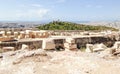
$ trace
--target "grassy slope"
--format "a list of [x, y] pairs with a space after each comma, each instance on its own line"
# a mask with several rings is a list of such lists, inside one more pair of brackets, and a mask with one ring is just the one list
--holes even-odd
[[47, 23], [49, 24], [42, 25], [36, 28], [39, 28], [41, 30], [78, 30], [91, 31], [95, 31], [95, 30], [99, 31], [104, 30], [108, 30], [117, 31], [117, 29], [111, 27], [101, 26], [95, 26], [87, 25], [79, 24], [68, 22], [52, 21], [54, 22]]

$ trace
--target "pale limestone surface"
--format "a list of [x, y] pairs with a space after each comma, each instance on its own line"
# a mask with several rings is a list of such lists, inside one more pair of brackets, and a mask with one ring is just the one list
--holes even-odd
[[[101, 57], [101, 55], [97, 53], [89, 53], [78, 51], [67, 51], [55, 52], [57, 51], [51, 52], [44, 52], [48, 55], [31, 55], [37, 53], [43, 54], [44, 51], [42, 51], [39, 49], [40, 50], [30, 51], [18, 51], [14, 53], [17, 53], [13, 56], [7, 55], [8, 53], [3, 54], [3, 59], [0, 59], [0, 74], [119, 74], [120, 72], [120, 66], [119, 61], [120, 63], [120, 59], [118, 56], [117, 58], [115, 57], [109, 56], [105, 58], [103, 57]], [[18, 57], [18, 55], [24, 55], [24, 57]], [[30, 55], [28, 57], [28, 54], [32, 54]], [[18, 59], [22, 59], [23, 60], [18, 60]]]

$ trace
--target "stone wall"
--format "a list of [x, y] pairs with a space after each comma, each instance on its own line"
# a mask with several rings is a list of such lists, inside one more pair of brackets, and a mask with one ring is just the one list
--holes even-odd
[[35, 49], [42, 48], [42, 40], [39, 40], [35, 41], [24, 41], [20, 42], [16, 41], [12, 42], [1, 42], [0, 45], [1, 50], [3, 47], [15, 47], [15, 50], [18, 50], [22, 48], [22, 44], [25, 44], [29, 46], [29, 49]]
[[[116, 40], [108, 37], [102, 36], [91, 36], [93, 37], [89, 36], [85, 36], [87, 37], [77, 37], [76, 39], [76, 37], [72, 39], [75, 39], [75, 44], [76, 44], [78, 49], [79, 49], [86, 46], [86, 44], [93, 44], [102, 43], [109, 47], [113, 46], [113, 44], [114, 44]], [[42, 46], [43, 40], [34, 40], [36, 41], [33, 40], [31, 41], [20, 41], [6, 42], [1, 42], [0, 45], [1, 50], [3, 47], [15, 47], [15, 50], [21, 49], [23, 43], [24, 44], [25, 44], [29, 46], [29, 49], [35, 49], [42, 48]], [[65, 38], [61, 38], [57, 39], [52, 39], [54, 40], [55, 48], [59, 49], [60, 48], [64, 48]]]
[[[99, 43], [97, 44], [102, 43], [104, 44], [108, 47], [112, 47], [116, 40], [114, 40], [108, 37], [100, 36], [96, 37], [98, 36], [94, 37], [95, 36], [91, 37], [84, 37], [74, 38], [75, 40], [75, 44], [76, 44], [78, 49], [79, 49], [86, 46], [86, 44], [96, 44]], [[64, 48], [65, 39], [54, 39], [54, 44], [55, 42], [56, 47], [63, 47]]]
[[104, 44], [108, 47], [114, 46], [112, 45], [114, 44], [116, 40], [111, 39], [111, 38], [106, 37], [102, 36], [104, 37], [87, 37], [79, 38], [75, 38], [75, 43], [77, 44], [77, 48], [80, 49], [81, 47], [85, 47], [87, 43], [88, 44], [96, 44], [99, 43], [97, 44], [102, 43]]

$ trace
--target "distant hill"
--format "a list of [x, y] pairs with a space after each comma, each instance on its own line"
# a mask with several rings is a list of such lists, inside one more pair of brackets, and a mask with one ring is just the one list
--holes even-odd
[[88, 22], [83, 24], [89, 25], [87, 24], [93, 25], [97, 25], [95, 26], [100, 25], [105, 26], [112, 27], [120, 29], [120, 21], [111, 21], [105, 22], [107, 21], [104, 21], [100, 22]]
[[79, 24], [68, 22], [56, 21], [52, 21], [54, 22], [51, 22], [47, 24], [38, 26], [37, 28], [39, 28], [41, 30], [78, 30], [91, 31], [95, 30], [99, 31], [104, 30], [113, 30], [115, 31], [119, 30], [111, 27], [101, 26], [93, 26], [89, 25]]
[[38, 22], [0, 22], [0, 28], [26, 28], [35, 27], [41, 24]]

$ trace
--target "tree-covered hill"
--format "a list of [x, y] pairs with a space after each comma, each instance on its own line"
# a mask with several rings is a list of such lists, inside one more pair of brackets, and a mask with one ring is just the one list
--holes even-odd
[[36, 27], [39, 28], [41, 30], [78, 30], [91, 31], [95, 30], [99, 31], [104, 30], [110, 30], [115, 31], [119, 30], [111, 27], [101, 26], [95, 26], [87, 25], [79, 24], [68, 22], [54, 21], [47, 24]]

